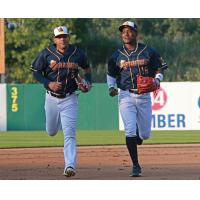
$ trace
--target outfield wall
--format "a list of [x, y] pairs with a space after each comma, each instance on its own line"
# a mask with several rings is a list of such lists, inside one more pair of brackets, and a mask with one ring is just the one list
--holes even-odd
[[[156, 97], [151, 94], [153, 114], [152, 118], [152, 130], [200, 130], [200, 82], [169, 82], [171, 83], [164, 82]], [[44, 111], [45, 91], [42, 85], [38, 84], [0, 84], [0, 131], [13, 130], [45, 130], [45, 115]], [[103, 84], [94, 84], [92, 90], [88, 93], [80, 93], [79, 98], [78, 129], [85, 130], [113, 130], [117, 129], [124, 130], [123, 124], [118, 109], [117, 97], [112, 98], [108, 96], [108, 91], [106, 83]]]
[[[7, 130], [45, 130], [45, 116], [44, 107], [45, 95], [45, 91], [42, 85], [38, 84], [18, 84], [14, 85], [7, 85]], [[108, 130], [118, 129], [118, 114], [117, 103], [116, 98], [108, 98], [107, 88], [106, 84], [94, 84], [91, 92], [87, 93], [79, 93], [79, 101], [78, 124], [78, 129], [87, 130], [103, 129]]]
[[16, 84], [14, 85], [7, 85], [7, 130], [44, 130], [45, 128], [44, 102], [44, 94], [45, 92], [41, 84]]

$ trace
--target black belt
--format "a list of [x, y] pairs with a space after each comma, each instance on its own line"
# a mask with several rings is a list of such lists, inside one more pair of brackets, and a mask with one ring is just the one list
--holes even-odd
[[71, 92], [72, 93], [62, 94], [56, 94], [52, 92], [48, 91], [47, 92], [47, 93], [54, 97], [61, 99], [65, 98], [67, 95], [71, 95], [73, 93]]
[[129, 89], [129, 91], [130, 93], [139, 94], [138, 91], [138, 89]]

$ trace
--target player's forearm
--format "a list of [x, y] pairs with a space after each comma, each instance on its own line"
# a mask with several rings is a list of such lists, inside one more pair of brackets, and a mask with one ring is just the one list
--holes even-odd
[[159, 80], [160, 82], [163, 81], [164, 76], [163, 75], [162, 73], [157, 73], [155, 76], [155, 78]]
[[164, 73], [166, 69], [167, 71], [168, 67], [168, 66], [166, 62], [162, 59], [161, 62], [161, 67], [159, 68], [158, 69], [156, 72], [155, 78], [159, 79], [160, 82], [163, 81], [164, 77]]
[[116, 78], [113, 77], [107, 74], [107, 82], [108, 88], [115, 87], [116, 83]]
[[44, 85], [45, 88], [48, 89], [48, 86], [50, 82], [50, 80], [49, 80], [43, 76], [41, 72], [37, 71], [34, 71], [33, 74], [34, 78], [39, 82]]
[[91, 84], [92, 84], [92, 77], [91, 72], [91, 68], [88, 68], [84, 70], [85, 74], [84, 75], [85, 80]]

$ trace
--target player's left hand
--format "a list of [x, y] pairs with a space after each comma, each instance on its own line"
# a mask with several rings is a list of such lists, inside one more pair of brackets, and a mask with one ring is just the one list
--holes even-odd
[[138, 75], [137, 78], [137, 83], [138, 93], [140, 94], [156, 91], [158, 88], [159, 90], [160, 85], [160, 81], [157, 78], [147, 77], [142, 76]]
[[92, 86], [90, 85], [92, 84], [88, 83], [85, 79], [82, 79], [81, 82], [78, 83], [78, 86], [79, 90], [80, 90], [84, 93], [86, 93], [90, 91]]
[[110, 88], [109, 89], [109, 94], [112, 98], [113, 97], [117, 95], [118, 95], [118, 90], [116, 88], [112, 87]]

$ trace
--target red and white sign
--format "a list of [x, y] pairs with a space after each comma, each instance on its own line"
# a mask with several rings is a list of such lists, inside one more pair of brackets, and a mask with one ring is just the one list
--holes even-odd
[[167, 102], [167, 94], [165, 90], [161, 87], [160, 88], [157, 92], [153, 93], [151, 93], [152, 105], [152, 110], [159, 110], [163, 108]]

